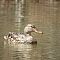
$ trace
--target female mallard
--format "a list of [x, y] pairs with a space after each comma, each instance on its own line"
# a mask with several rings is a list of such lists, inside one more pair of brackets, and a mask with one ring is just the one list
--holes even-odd
[[6, 36], [4, 36], [4, 39], [8, 40], [6, 39], [10, 40], [9, 39], [13, 41], [19, 41], [21, 43], [37, 43], [36, 39], [35, 41], [31, 34], [31, 32], [41, 33], [42, 35], [42, 32], [37, 31], [36, 27], [34, 25], [30, 24], [28, 24], [24, 29], [24, 34], [19, 33], [9, 32], [10, 33]]

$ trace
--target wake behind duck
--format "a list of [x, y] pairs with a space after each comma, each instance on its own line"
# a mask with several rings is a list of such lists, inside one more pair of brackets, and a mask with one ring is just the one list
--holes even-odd
[[9, 32], [8, 35], [4, 36], [5, 41], [6, 40], [17, 41], [19, 41], [21, 43], [37, 43], [37, 40], [34, 40], [34, 39], [31, 34], [32, 32], [41, 33], [42, 35], [42, 32], [38, 31], [37, 30], [35, 26], [36, 25], [28, 24], [24, 29], [24, 33], [22, 35], [21, 33]]

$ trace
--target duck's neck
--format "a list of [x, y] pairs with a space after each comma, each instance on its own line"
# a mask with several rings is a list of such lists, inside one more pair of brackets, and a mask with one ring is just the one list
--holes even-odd
[[31, 33], [23, 33], [27, 36], [31, 36]]

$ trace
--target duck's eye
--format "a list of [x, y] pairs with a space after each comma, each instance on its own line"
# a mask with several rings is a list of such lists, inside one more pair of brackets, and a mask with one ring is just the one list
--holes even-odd
[[37, 28], [35, 26], [31, 26], [33, 28]]
[[32, 27], [32, 26], [31, 25], [31, 27]]

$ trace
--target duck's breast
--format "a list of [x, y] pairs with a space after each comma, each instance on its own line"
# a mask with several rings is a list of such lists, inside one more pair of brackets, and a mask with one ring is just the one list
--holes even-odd
[[31, 36], [27, 36], [26, 39], [27, 42], [32, 42], [33, 41], [33, 37]]

